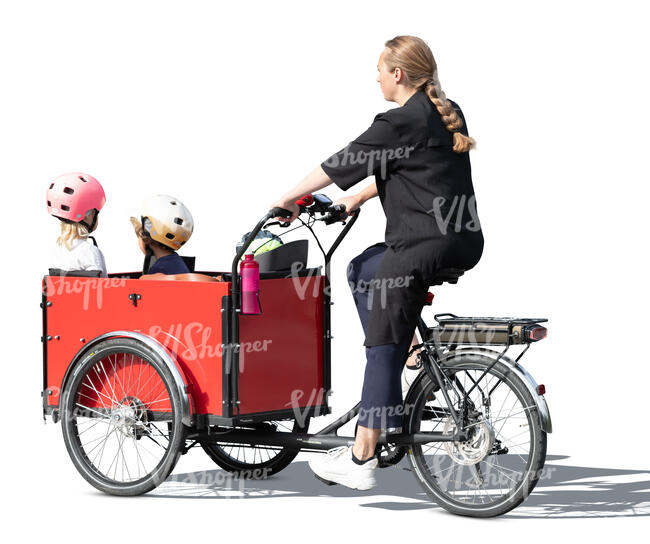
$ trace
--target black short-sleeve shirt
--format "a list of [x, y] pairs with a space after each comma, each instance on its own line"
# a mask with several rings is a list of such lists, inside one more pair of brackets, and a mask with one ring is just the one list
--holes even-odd
[[360, 181], [377, 173], [381, 174], [382, 158], [388, 158], [387, 149], [400, 147], [399, 135], [393, 125], [380, 113], [375, 118], [372, 125], [363, 133], [341, 150], [324, 161], [321, 166], [336, 185], [345, 191]]
[[[479, 261], [483, 248], [483, 237], [478, 217], [468, 152], [460, 153], [453, 151], [453, 133], [447, 129], [438, 111], [423, 89], [414, 93], [403, 105], [377, 115], [368, 129], [345, 147], [321, 163], [321, 167], [337, 186], [345, 191], [370, 176], [375, 176], [378, 194], [386, 217], [385, 242], [388, 248], [380, 264], [377, 276], [389, 283], [403, 285], [385, 291], [381, 297], [374, 297], [366, 337], [366, 346], [402, 341], [401, 336], [412, 332], [421, 308], [417, 300], [424, 297], [438, 269], [450, 267], [470, 269]], [[463, 121], [464, 117], [458, 105], [450, 101]], [[409, 276], [414, 276], [410, 282], [400, 281]], [[465, 123], [460, 132], [468, 134]]]

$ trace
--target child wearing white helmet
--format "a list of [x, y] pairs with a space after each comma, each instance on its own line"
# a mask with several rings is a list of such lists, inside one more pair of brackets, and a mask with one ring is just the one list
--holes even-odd
[[[166, 274], [173, 274], [190, 273], [189, 269], [183, 260], [176, 252], [181, 247], [188, 241], [192, 234], [194, 225], [192, 216], [188, 209], [177, 199], [168, 195], [157, 195], [146, 200], [142, 205], [140, 221], [132, 216], [131, 221], [137, 235], [140, 249], [146, 256], [144, 273], [153, 274], [159, 273]], [[152, 257], [156, 257], [154, 263], [150, 268], [148, 263]]]
[[90, 233], [97, 228], [99, 212], [106, 202], [104, 190], [98, 180], [92, 176], [79, 172], [72, 172], [58, 177], [50, 183], [46, 196], [48, 213], [61, 221], [61, 232], [50, 258], [50, 268], [68, 272], [75, 271], [85, 271], [96, 272], [103, 277], [108, 276], [104, 257]]

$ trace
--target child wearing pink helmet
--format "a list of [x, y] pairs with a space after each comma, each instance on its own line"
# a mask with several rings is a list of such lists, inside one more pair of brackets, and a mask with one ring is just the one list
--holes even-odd
[[90, 233], [97, 229], [98, 215], [106, 200], [104, 191], [98, 180], [92, 176], [79, 172], [73, 172], [57, 177], [49, 186], [46, 197], [48, 213], [61, 221], [61, 233], [57, 241], [57, 245], [51, 255], [50, 267], [64, 271], [85, 271], [98, 272], [101, 277], [107, 277], [107, 272], [104, 257]]

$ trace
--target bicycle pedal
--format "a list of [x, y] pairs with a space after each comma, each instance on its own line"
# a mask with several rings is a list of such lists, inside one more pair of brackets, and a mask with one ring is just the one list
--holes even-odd
[[319, 480], [329, 486], [337, 485], [337, 483], [335, 482], [330, 481], [323, 478], [314, 473], [314, 476]]

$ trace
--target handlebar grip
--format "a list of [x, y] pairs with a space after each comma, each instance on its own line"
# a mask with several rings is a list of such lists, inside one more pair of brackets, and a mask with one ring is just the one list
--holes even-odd
[[329, 207], [329, 211], [328, 215], [324, 218], [326, 226], [336, 222], [343, 221], [350, 215], [346, 210], [346, 207], [343, 203], [338, 205], [333, 205]]
[[267, 215], [271, 218], [274, 217], [281, 217], [290, 218], [292, 214], [292, 212], [283, 208], [279, 207], [274, 207], [269, 211]]

